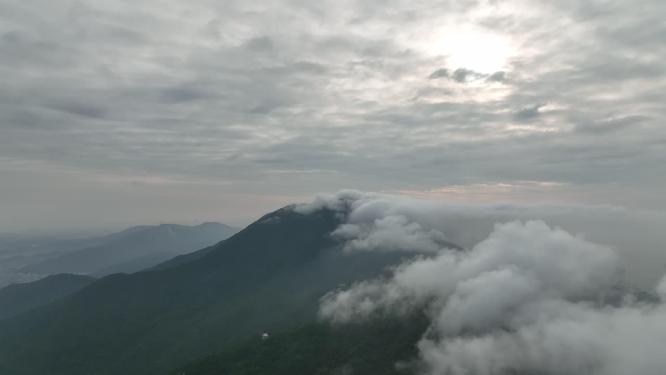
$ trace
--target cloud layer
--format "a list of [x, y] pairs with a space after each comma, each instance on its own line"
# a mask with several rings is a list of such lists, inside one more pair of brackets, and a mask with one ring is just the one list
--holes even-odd
[[[429, 250], [431, 255], [420, 256], [397, 267], [388, 277], [360, 282], [348, 288], [331, 292], [323, 298], [320, 313], [323, 318], [338, 323], [368, 319], [379, 314], [405, 316], [410, 312], [424, 311], [430, 319], [430, 325], [418, 344], [420, 371], [425, 374], [469, 375], [538, 374], [558, 375], [571, 374], [616, 375], [631, 373], [660, 375], [666, 365], [660, 345], [666, 338], [666, 304], [659, 299], [666, 297], [666, 277], [646, 292], [634, 292], [626, 284], [622, 251], [589, 241], [582, 235], [574, 235], [539, 220], [497, 222], [486, 237], [463, 252], [443, 247], [433, 252], [430, 245], [423, 247], [423, 236], [429, 232], [438, 238], [443, 232], [418, 231], [419, 236], [405, 236], [412, 239], [412, 249], [416, 251]], [[385, 234], [387, 221], [413, 231], [417, 228], [412, 220], [438, 214], [441, 221], [448, 221], [447, 208], [437, 207], [429, 212], [418, 202], [378, 195], [344, 192], [298, 208], [303, 211], [317, 207], [344, 208], [345, 223], [340, 228], [365, 222], [371, 229], [360, 232], [348, 231], [345, 238], [353, 249], [355, 241], [373, 245], [360, 247], [365, 251], [411, 248], [402, 239], [393, 247], [394, 238]], [[521, 216], [538, 215], [536, 207], [522, 208]], [[395, 211], [406, 211], [408, 206], [412, 214], [393, 221]], [[507, 217], [520, 211], [520, 207], [505, 208]], [[583, 212], [592, 208], [569, 207], [564, 210]], [[488, 208], [476, 207], [490, 217]], [[465, 216], [460, 206], [456, 217]]]
[[[0, 72], [5, 79], [0, 91], [0, 171], [5, 177], [0, 188], [0, 203], [4, 206], [19, 202], [27, 217], [1, 217], [1, 226], [28, 226], [32, 222], [57, 225], [58, 215], [43, 210], [31, 197], [57, 196], [55, 205], [72, 199], [68, 192], [76, 189], [94, 203], [112, 197], [130, 210], [156, 190], [167, 196], [141, 208], [155, 218], [166, 219], [157, 207], [169, 208], [168, 214], [202, 211], [214, 204], [219, 211], [239, 212], [233, 203], [248, 194], [260, 206], [237, 216], [251, 216], [312, 193], [351, 186], [371, 190], [429, 190], [452, 186], [486, 186], [486, 194], [498, 193], [489, 187], [521, 181], [552, 182], [558, 187], [534, 194], [540, 200], [588, 202], [663, 208], [664, 154], [665, 51], [663, 43], [665, 6], [662, 0], [572, 2], [568, 0], [454, 1], [277, 1], [109, 1], [0, 1]], [[192, 185], [204, 202], [189, 211], [172, 203], [190, 197]], [[75, 221], [90, 221], [86, 206], [61, 205]], [[62, 189], [41, 189], [55, 180], [65, 185]], [[503, 197], [510, 200], [525, 199], [518, 191]], [[220, 196], [232, 197], [221, 205], [215, 203]], [[115, 208], [101, 202], [95, 210]]]
[[607, 246], [618, 252], [622, 259], [622, 267], [629, 282], [642, 287], [652, 287], [661, 276], [666, 259], [663, 249], [666, 237], [662, 229], [666, 223], [666, 215], [658, 213], [632, 210], [609, 206], [534, 204], [471, 204], [436, 201], [399, 196], [346, 190], [335, 194], [317, 196], [311, 203], [295, 206], [297, 211], [304, 213], [323, 208], [327, 208], [338, 212], [344, 223], [334, 234], [346, 242], [347, 250], [410, 250], [423, 253], [432, 253], [454, 244], [468, 249], [472, 248], [485, 239], [492, 233], [496, 224], [514, 221], [543, 221], [552, 227], [559, 228], [596, 243]]

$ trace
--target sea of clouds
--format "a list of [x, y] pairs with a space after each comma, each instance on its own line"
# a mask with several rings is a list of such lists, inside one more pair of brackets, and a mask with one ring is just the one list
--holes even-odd
[[418, 344], [420, 371], [429, 375], [564, 374], [609, 375], [644, 374], [665, 374], [666, 360], [663, 350], [666, 339], [666, 278], [662, 278], [665, 259], [664, 217], [654, 213], [632, 212], [614, 207], [519, 205], [465, 206], [353, 191], [344, 191], [334, 195], [317, 197], [314, 202], [296, 206], [295, 210], [305, 213], [324, 208], [336, 211], [343, 223], [331, 234], [343, 241], [345, 251], [413, 251], [419, 255], [393, 269], [388, 277], [364, 281], [330, 293], [321, 300], [320, 313], [321, 318], [337, 323], [370, 319], [377, 314], [403, 316], [422, 310], [431, 321]]

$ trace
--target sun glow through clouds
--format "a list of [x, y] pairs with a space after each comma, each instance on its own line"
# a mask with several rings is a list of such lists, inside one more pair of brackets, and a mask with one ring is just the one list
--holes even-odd
[[479, 73], [490, 74], [494, 72], [508, 69], [509, 60], [514, 55], [515, 49], [509, 37], [486, 31], [477, 27], [467, 26], [447, 28], [439, 32], [430, 40], [425, 48], [428, 53], [435, 55], [441, 55], [447, 57], [447, 66], [451, 69], [462, 68], [472, 70]]

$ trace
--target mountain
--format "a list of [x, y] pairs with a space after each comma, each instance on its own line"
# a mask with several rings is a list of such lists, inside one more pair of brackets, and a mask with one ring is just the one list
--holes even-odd
[[394, 265], [414, 253], [378, 252], [343, 253], [341, 244], [329, 235], [340, 223], [341, 218], [332, 211], [324, 209], [308, 214], [297, 213], [292, 208], [285, 208], [265, 216], [230, 238], [193, 256], [185, 257], [153, 269], [129, 275], [117, 274], [102, 278], [78, 292], [42, 308], [0, 322], [0, 369], [4, 373], [20, 375], [45, 374], [57, 375], [110, 374], [164, 374], [195, 359], [221, 351], [240, 340], [255, 337], [263, 331], [276, 332], [315, 322], [320, 297], [339, 286], [379, 275], [390, 265]]
[[100, 245], [103, 241], [107, 240], [106, 236], [100, 237], [84, 237], [79, 233], [65, 233], [58, 235], [49, 235], [31, 234], [16, 235], [6, 234], [0, 235], [0, 288], [11, 284], [28, 282], [40, 279], [45, 276], [20, 270], [27, 265], [36, 263], [62, 256], [66, 253]]
[[209, 247], [189, 253], [177, 256], [154, 266], [149, 270], [161, 270], [174, 267], [194, 261], [199, 259], [211, 252], [217, 247], [214, 246], [209, 246]]
[[95, 280], [94, 278], [88, 276], [67, 274], [52, 275], [37, 281], [27, 283], [15, 284], [0, 289], [0, 319], [5, 319], [50, 303], [58, 299], [78, 291]]
[[319, 322], [310, 324], [263, 338], [256, 336], [232, 346], [222, 352], [191, 363], [173, 372], [172, 375], [216, 375], [220, 374], [239, 375], [283, 375], [304, 374], [337, 375], [352, 374], [375, 375], [400, 375], [417, 373], [411, 361], [418, 356], [417, 343], [428, 326], [428, 320], [419, 314], [403, 319], [380, 318], [364, 323], [333, 325]]
[[134, 272], [150, 267], [179, 255], [214, 244], [225, 239], [234, 234], [238, 230], [219, 223], [206, 223], [196, 226], [165, 224], [154, 226], [145, 226], [133, 227], [118, 233], [112, 234], [99, 239], [97, 244], [53, 258], [44, 260], [24, 267], [20, 271], [31, 274], [41, 274], [72, 273], [102, 276], [122, 272]]

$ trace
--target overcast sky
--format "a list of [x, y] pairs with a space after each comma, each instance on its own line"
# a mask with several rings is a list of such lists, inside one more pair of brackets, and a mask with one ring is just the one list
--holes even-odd
[[666, 210], [666, 17], [666, 0], [552, 0], [480, 0], [476, 1], [352, 0], [223, 1], [215, 0], [0, 0], [0, 231], [120, 226], [142, 223], [219, 220], [238, 225], [289, 202], [308, 200], [317, 192], [351, 188], [457, 201], [557, 202], [614, 205], [637, 209]]

